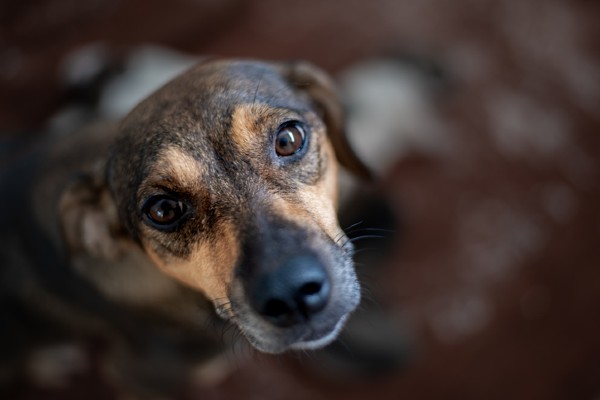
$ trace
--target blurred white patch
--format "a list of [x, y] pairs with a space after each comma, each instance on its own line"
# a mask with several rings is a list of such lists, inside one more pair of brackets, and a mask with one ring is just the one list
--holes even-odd
[[199, 61], [199, 59], [182, 53], [155, 46], [141, 46], [131, 52], [125, 66], [125, 72], [108, 83], [104, 90], [100, 100], [99, 109], [101, 115], [107, 118], [119, 118], [127, 113], [144, 98], [176, 76], [189, 68]]
[[85, 106], [77, 103], [67, 106], [54, 115], [48, 122], [49, 131], [59, 134], [70, 132], [80, 128], [94, 119], [102, 119], [111, 120], [123, 117], [135, 106], [154, 91], [198, 62], [199, 58], [194, 57], [162, 47], [149, 45], [137, 47], [130, 52], [122, 67], [124, 72], [119, 73], [107, 70], [114, 62], [113, 55], [107, 44], [100, 42], [84, 46], [66, 56], [62, 63], [60, 70], [61, 79], [69, 86], [84, 86], [92, 83], [105, 72], [113, 74], [102, 87], [100, 93], [97, 108], [92, 110]]
[[88, 81], [98, 75], [105, 67], [110, 57], [110, 51], [108, 46], [104, 43], [93, 43], [77, 49], [77, 51], [70, 53], [64, 58], [60, 67], [60, 76], [65, 83], [72, 85]]
[[441, 134], [442, 130], [433, 105], [431, 93], [431, 83], [427, 77], [415, 67], [392, 61], [374, 60], [356, 65], [345, 71], [340, 77], [342, 96], [348, 107], [348, 115], [347, 126], [349, 138], [357, 154], [373, 169], [380, 172], [386, 169], [403, 154], [415, 149], [431, 153], [437, 153], [447, 148], [449, 144], [448, 137]]

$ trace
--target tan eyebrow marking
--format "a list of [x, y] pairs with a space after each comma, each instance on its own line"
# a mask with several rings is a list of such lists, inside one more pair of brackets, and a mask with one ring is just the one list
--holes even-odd
[[162, 152], [149, 174], [149, 179], [154, 181], [169, 180], [175, 180], [179, 185], [187, 187], [194, 187], [198, 185], [205, 171], [204, 170], [201, 163], [193, 157], [177, 147], [169, 147]]

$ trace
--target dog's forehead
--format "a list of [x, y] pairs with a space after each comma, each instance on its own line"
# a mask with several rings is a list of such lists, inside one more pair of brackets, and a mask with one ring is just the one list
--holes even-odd
[[188, 71], [167, 84], [141, 103], [125, 119], [123, 127], [129, 136], [150, 137], [156, 142], [162, 141], [161, 137], [180, 137], [194, 135], [196, 140], [202, 140], [198, 135], [216, 137], [227, 132], [230, 127], [233, 115], [238, 107], [251, 104], [260, 105], [267, 108], [303, 111], [310, 108], [310, 101], [304, 93], [295, 89], [282, 73], [283, 69], [273, 64], [254, 61], [224, 61], [204, 62]]
[[245, 61], [219, 61], [200, 65], [184, 74], [165, 87], [164, 94], [168, 100], [184, 104], [192, 110], [199, 108], [215, 113], [227, 113], [234, 106], [238, 104], [257, 103], [268, 104], [274, 107], [285, 108], [296, 108], [305, 106], [305, 100], [292, 86], [280, 72], [279, 68], [274, 65], [261, 62]]
[[264, 96], [286, 99], [292, 95], [289, 84], [275, 65], [262, 62], [248, 61], [218, 61], [213, 63], [201, 64], [179, 78], [186, 82], [194, 81], [194, 88], [207, 94], [212, 98], [223, 96], [233, 101], [237, 100], [242, 102], [266, 100]]

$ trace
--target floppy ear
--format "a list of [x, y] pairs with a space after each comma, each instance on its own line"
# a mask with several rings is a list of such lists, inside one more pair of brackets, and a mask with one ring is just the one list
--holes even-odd
[[297, 88], [307, 94], [321, 113], [327, 128], [329, 137], [333, 145], [338, 160], [340, 164], [359, 177], [369, 180], [373, 178], [371, 171], [359, 158], [353, 150], [346, 136], [344, 115], [344, 111], [332, 81], [322, 70], [306, 62], [296, 62], [283, 65], [284, 76]]
[[59, 201], [59, 212], [63, 233], [71, 255], [86, 255], [109, 260], [116, 260], [129, 242], [119, 220], [117, 210], [104, 179], [101, 166], [94, 171], [80, 175], [64, 190]]

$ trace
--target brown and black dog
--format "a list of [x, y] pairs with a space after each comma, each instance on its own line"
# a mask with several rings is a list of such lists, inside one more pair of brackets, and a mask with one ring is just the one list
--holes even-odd
[[[156, 375], [166, 381], [180, 369], [168, 367], [167, 359], [192, 358], [200, 361], [220, 347], [218, 337], [205, 322], [210, 309], [235, 324], [253, 346], [263, 352], [279, 353], [292, 349], [314, 349], [332, 342], [360, 300], [360, 287], [353, 268], [353, 247], [339, 226], [336, 216], [338, 163], [364, 178], [370, 174], [353, 153], [344, 135], [342, 108], [325, 73], [303, 62], [278, 64], [244, 60], [206, 60], [152, 94], [118, 123], [97, 124], [83, 132], [49, 138], [31, 157], [3, 174], [1, 275], [2, 345], [3, 359], [17, 363], [32, 345], [83, 334], [116, 337], [133, 361], [139, 354], [161, 361], [156, 373], [146, 371], [150, 362], [116, 362], [127, 378], [143, 380], [145, 375]], [[7, 363], [0, 370], [0, 378], [9, 379], [11, 368]]]

